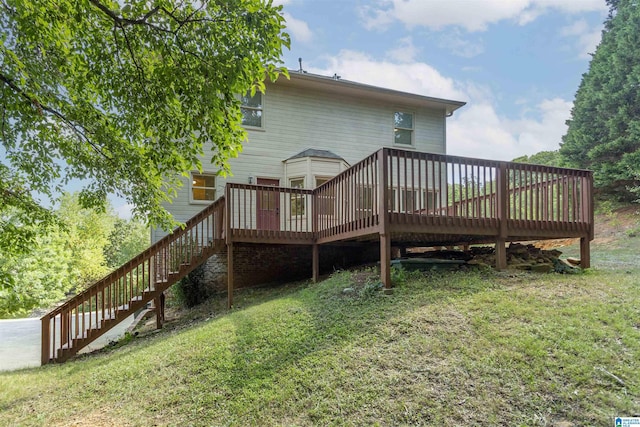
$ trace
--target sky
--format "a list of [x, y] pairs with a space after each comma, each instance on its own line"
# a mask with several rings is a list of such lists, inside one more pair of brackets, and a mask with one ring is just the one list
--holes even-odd
[[284, 65], [297, 71], [299, 57], [305, 71], [331, 76], [337, 74], [343, 79], [429, 96], [463, 101], [468, 104], [457, 111], [447, 121], [447, 153], [455, 155], [509, 161], [517, 157], [559, 148], [577, 88], [599, 41], [608, 10], [604, 0], [276, 0], [281, 5], [291, 39], [291, 49], [283, 53]]

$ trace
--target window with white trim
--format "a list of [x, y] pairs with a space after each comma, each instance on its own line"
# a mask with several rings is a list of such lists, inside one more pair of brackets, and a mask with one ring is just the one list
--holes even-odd
[[[318, 198], [318, 211], [320, 215], [334, 215], [335, 209], [335, 186], [325, 188], [319, 195]], [[315, 186], [318, 187], [331, 179], [327, 177], [315, 177]]]
[[208, 173], [194, 173], [191, 174], [191, 202], [200, 203], [208, 203], [215, 200], [216, 196], [216, 174]]
[[[290, 198], [291, 204], [291, 216], [301, 216], [305, 214], [305, 195], [301, 194], [292, 193]], [[304, 188], [304, 177], [300, 178], [294, 178], [290, 179], [290, 188]]]
[[405, 112], [394, 112], [394, 144], [409, 146], [413, 145], [414, 121], [414, 117], [413, 113]]
[[257, 91], [252, 97], [250, 93], [248, 93], [241, 97], [242, 125], [247, 127], [262, 128], [263, 126], [263, 94]]

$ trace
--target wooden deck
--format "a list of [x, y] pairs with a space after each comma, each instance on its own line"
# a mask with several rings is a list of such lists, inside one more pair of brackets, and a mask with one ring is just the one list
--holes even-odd
[[390, 288], [390, 261], [391, 247], [466, 245], [478, 243], [496, 244], [496, 268], [506, 268], [506, 242], [563, 238], [580, 238], [582, 267], [590, 267], [589, 243], [593, 238], [593, 179], [590, 171], [484, 160], [384, 148], [374, 153], [314, 190], [228, 183], [223, 196], [189, 221], [183, 229], [178, 229], [88, 289], [42, 317], [42, 363], [65, 360], [149, 301], [156, 301], [158, 326], [162, 321], [162, 295], [164, 291], [226, 245], [228, 277], [229, 306], [232, 302], [234, 286], [233, 244], [240, 243], [308, 245], [312, 247], [313, 259], [310, 275], [317, 281], [319, 271], [318, 246], [338, 242], [367, 243], [380, 242], [381, 281]]

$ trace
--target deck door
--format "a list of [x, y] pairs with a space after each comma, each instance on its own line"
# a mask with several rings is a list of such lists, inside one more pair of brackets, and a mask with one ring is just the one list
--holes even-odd
[[[278, 191], [257, 191], [257, 229], [262, 230], [280, 230], [280, 199]], [[257, 178], [257, 184], [277, 187], [280, 184], [278, 179]]]

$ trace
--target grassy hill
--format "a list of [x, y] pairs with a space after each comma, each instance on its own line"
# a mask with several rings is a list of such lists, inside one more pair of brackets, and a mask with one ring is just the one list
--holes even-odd
[[[371, 271], [339, 272], [318, 284], [302, 283], [276, 289], [239, 292], [236, 307], [228, 312], [215, 302], [194, 312], [190, 320], [121, 347], [63, 365], [0, 374], [0, 425], [74, 425], [78, 426], [179, 425], [516, 425], [528, 426], [611, 425], [613, 417], [640, 414], [640, 237], [629, 237], [635, 222], [608, 224], [615, 216], [604, 216], [593, 252], [593, 269], [581, 275], [533, 274], [518, 272], [475, 271], [424, 275], [395, 274], [396, 291], [388, 297], [376, 290], [377, 276]], [[605, 228], [612, 236], [602, 238]]]

